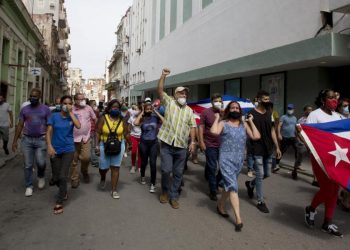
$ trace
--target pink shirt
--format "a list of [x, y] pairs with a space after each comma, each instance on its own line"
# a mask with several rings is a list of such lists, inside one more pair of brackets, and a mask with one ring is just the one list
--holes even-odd
[[82, 140], [85, 144], [90, 138], [91, 128], [91, 120], [95, 120], [96, 122], [96, 116], [93, 110], [90, 106], [86, 106], [83, 108], [78, 108], [75, 106], [73, 106], [73, 112], [77, 117], [81, 125], [81, 128], [79, 129], [74, 128], [73, 134], [74, 136], [74, 142], [82, 142]]

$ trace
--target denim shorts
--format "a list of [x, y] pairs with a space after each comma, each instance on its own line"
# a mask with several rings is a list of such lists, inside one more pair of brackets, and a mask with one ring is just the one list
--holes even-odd
[[111, 167], [120, 167], [122, 162], [123, 157], [125, 150], [125, 140], [122, 140], [121, 145], [121, 152], [117, 155], [109, 156], [105, 155], [104, 150], [104, 144], [102, 141], [100, 144], [100, 153], [99, 168], [103, 170], [109, 169]]

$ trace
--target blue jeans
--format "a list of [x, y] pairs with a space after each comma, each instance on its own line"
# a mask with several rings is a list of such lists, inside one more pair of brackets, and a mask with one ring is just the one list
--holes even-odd
[[206, 162], [208, 178], [209, 188], [211, 193], [216, 193], [217, 187], [216, 173], [218, 164], [219, 156], [219, 148], [208, 147], [205, 151], [206, 158]]
[[[178, 191], [180, 187], [183, 175], [183, 171], [185, 163], [186, 156], [187, 150], [186, 148], [180, 148], [161, 142], [161, 147], [160, 151], [161, 159], [161, 170], [162, 176], [161, 180], [162, 192], [164, 193], [168, 193], [171, 200], [175, 200], [178, 199], [179, 193]], [[169, 189], [170, 183], [170, 172], [173, 176], [172, 184]]]
[[253, 164], [254, 166], [254, 162], [253, 155], [251, 154], [247, 154], [247, 165], [248, 171], [253, 171], [254, 167]]
[[263, 179], [269, 177], [272, 164], [272, 155], [263, 156], [259, 156], [253, 155], [254, 166], [255, 174], [256, 172], [256, 176], [250, 183], [251, 188], [256, 186], [256, 193], [258, 202], [263, 202], [264, 200], [263, 196], [262, 183]]
[[47, 152], [47, 148], [45, 136], [37, 137], [33, 137], [23, 136], [21, 143], [22, 150], [24, 157], [24, 165], [25, 187], [33, 187], [33, 177], [32, 177], [34, 162], [34, 158], [37, 166], [37, 174], [38, 178], [44, 178], [45, 174], [46, 162]]
[[99, 166], [99, 159], [95, 152], [96, 146], [96, 137], [94, 133], [93, 136], [92, 134], [90, 138], [91, 140], [91, 166], [94, 167], [98, 168]]

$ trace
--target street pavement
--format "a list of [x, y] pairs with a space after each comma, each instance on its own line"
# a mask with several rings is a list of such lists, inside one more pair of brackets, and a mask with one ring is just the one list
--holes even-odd
[[[158, 171], [158, 187], [156, 195], [148, 192], [148, 185], [141, 185], [137, 174], [129, 175], [130, 157], [124, 159], [118, 187], [121, 196], [120, 200], [112, 199], [109, 190], [110, 186], [108, 182], [106, 191], [98, 191], [99, 175], [97, 169], [90, 168], [92, 180], [90, 184], [82, 183], [78, 189], [69, 190], [69, 198], [65, 205], [63, 215], [53, 215], [54, 197], [58, 188], [46, 186], [41, 192], [35, 187], [33, 196], [29, 198], [24, 196], [23, 175], [23, 158], [19, 155], [0, 169], [0, 189], [2, 193], [0, 201], [0, 249], [168, 249], [349, 249], [350, 241], [350, 226], [349, 213], [337, 209], [333, 220], [344, 234], [344, 239], [336, 238], [320, 231], [324, 209], [320, 206], [316, 219], [316, 228], [312, 231], [304, 225], [304, 207], [309, 204], [317, 188], [310, 185], [312, 178], [301, 174], [299, 180], [295, 181], [290, 178], [289, 170], [283, 169], [264, 181], [264, 186], [266, 201], [271, 213], [263, 214], [256, 209], [254, 200], [248, 199], [244, 184], [248, 178], [243, 171], [239, 179], [241, 215], [244, 223], [243, 231], [239, 233], [234, 231], [232, 211], [227, 203], [230, 219], [221, 218], [216, 212], [216, 203], [210, 200], [207, 195], [208, 188], [203, 176], [204, 156], [200, 153], [200, 164], [196, 165], [189, 163], [189, 169], [184, 176], [185, 184], [180, 200], [180, 210], [172, 209], [169, 204], [160, 204], [158, 200], [160, 188], [160, 176]], [[49, 170], [46, 178], [48, 182], [51, 173]], [[148, 168], [145, 176], [149, 176]]]

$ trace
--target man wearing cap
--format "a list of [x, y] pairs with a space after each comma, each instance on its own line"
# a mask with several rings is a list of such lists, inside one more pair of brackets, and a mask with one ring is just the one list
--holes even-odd
[[145, 98], [145, 103], [151, 103], [152, 101], [150, 97], [146, 97], [148, 98]]
[[[178, 199], [179, 195], [178, 191], [180, 187], [183, 174], [183, 169], [185, 164], [187, 149], [189, 147], [190, 152], [194, 151], [196, 132], [196, 124], [193, 112], [191, 108], [187, 106], [186, 100], [188, 93], [188, 88], [184, 87], [176, 87], [174, 98], [167, 95], [164, 91], [164, 84], [166, 76], [170, 74], [170, 70], [165, 68], [162, 72], [158, 85], [158, 93], [167, 112], [165, 112], [164, 122], [158, 134], [158, 138], [161, 142], [161, 147], [160, 151], [161, 159], [161, 169], [162, 175], [161, 179], [162, 193], [160, 196], [160, 203], [169, 203], [175, 209], [179, 208]], [[191, 144], [188, 146], [188, 136], [191, 135]], [[170, 187], [170, 173], [172, 173], [173, 180]]]
[[[288, 104], [287, 109], [287, 114], [283, 115], [280, 119], [278, 126], [278, 130], [277, 132], [281, 145], [281, 151], [282, 155], [286, 152], [289, 147], [292, 146], [294, 150], [295, 156], [295, 165], [297, 162], [296, 163], [297, 155], [297, 141], [295, 127], [296, 129], [297, 119], [294, 115], [294, 104]], [[281, 159], [276, 159], [276, 166], [273, 170], [274, 173], [280, 169], [279, 164], [279, 163]]]

